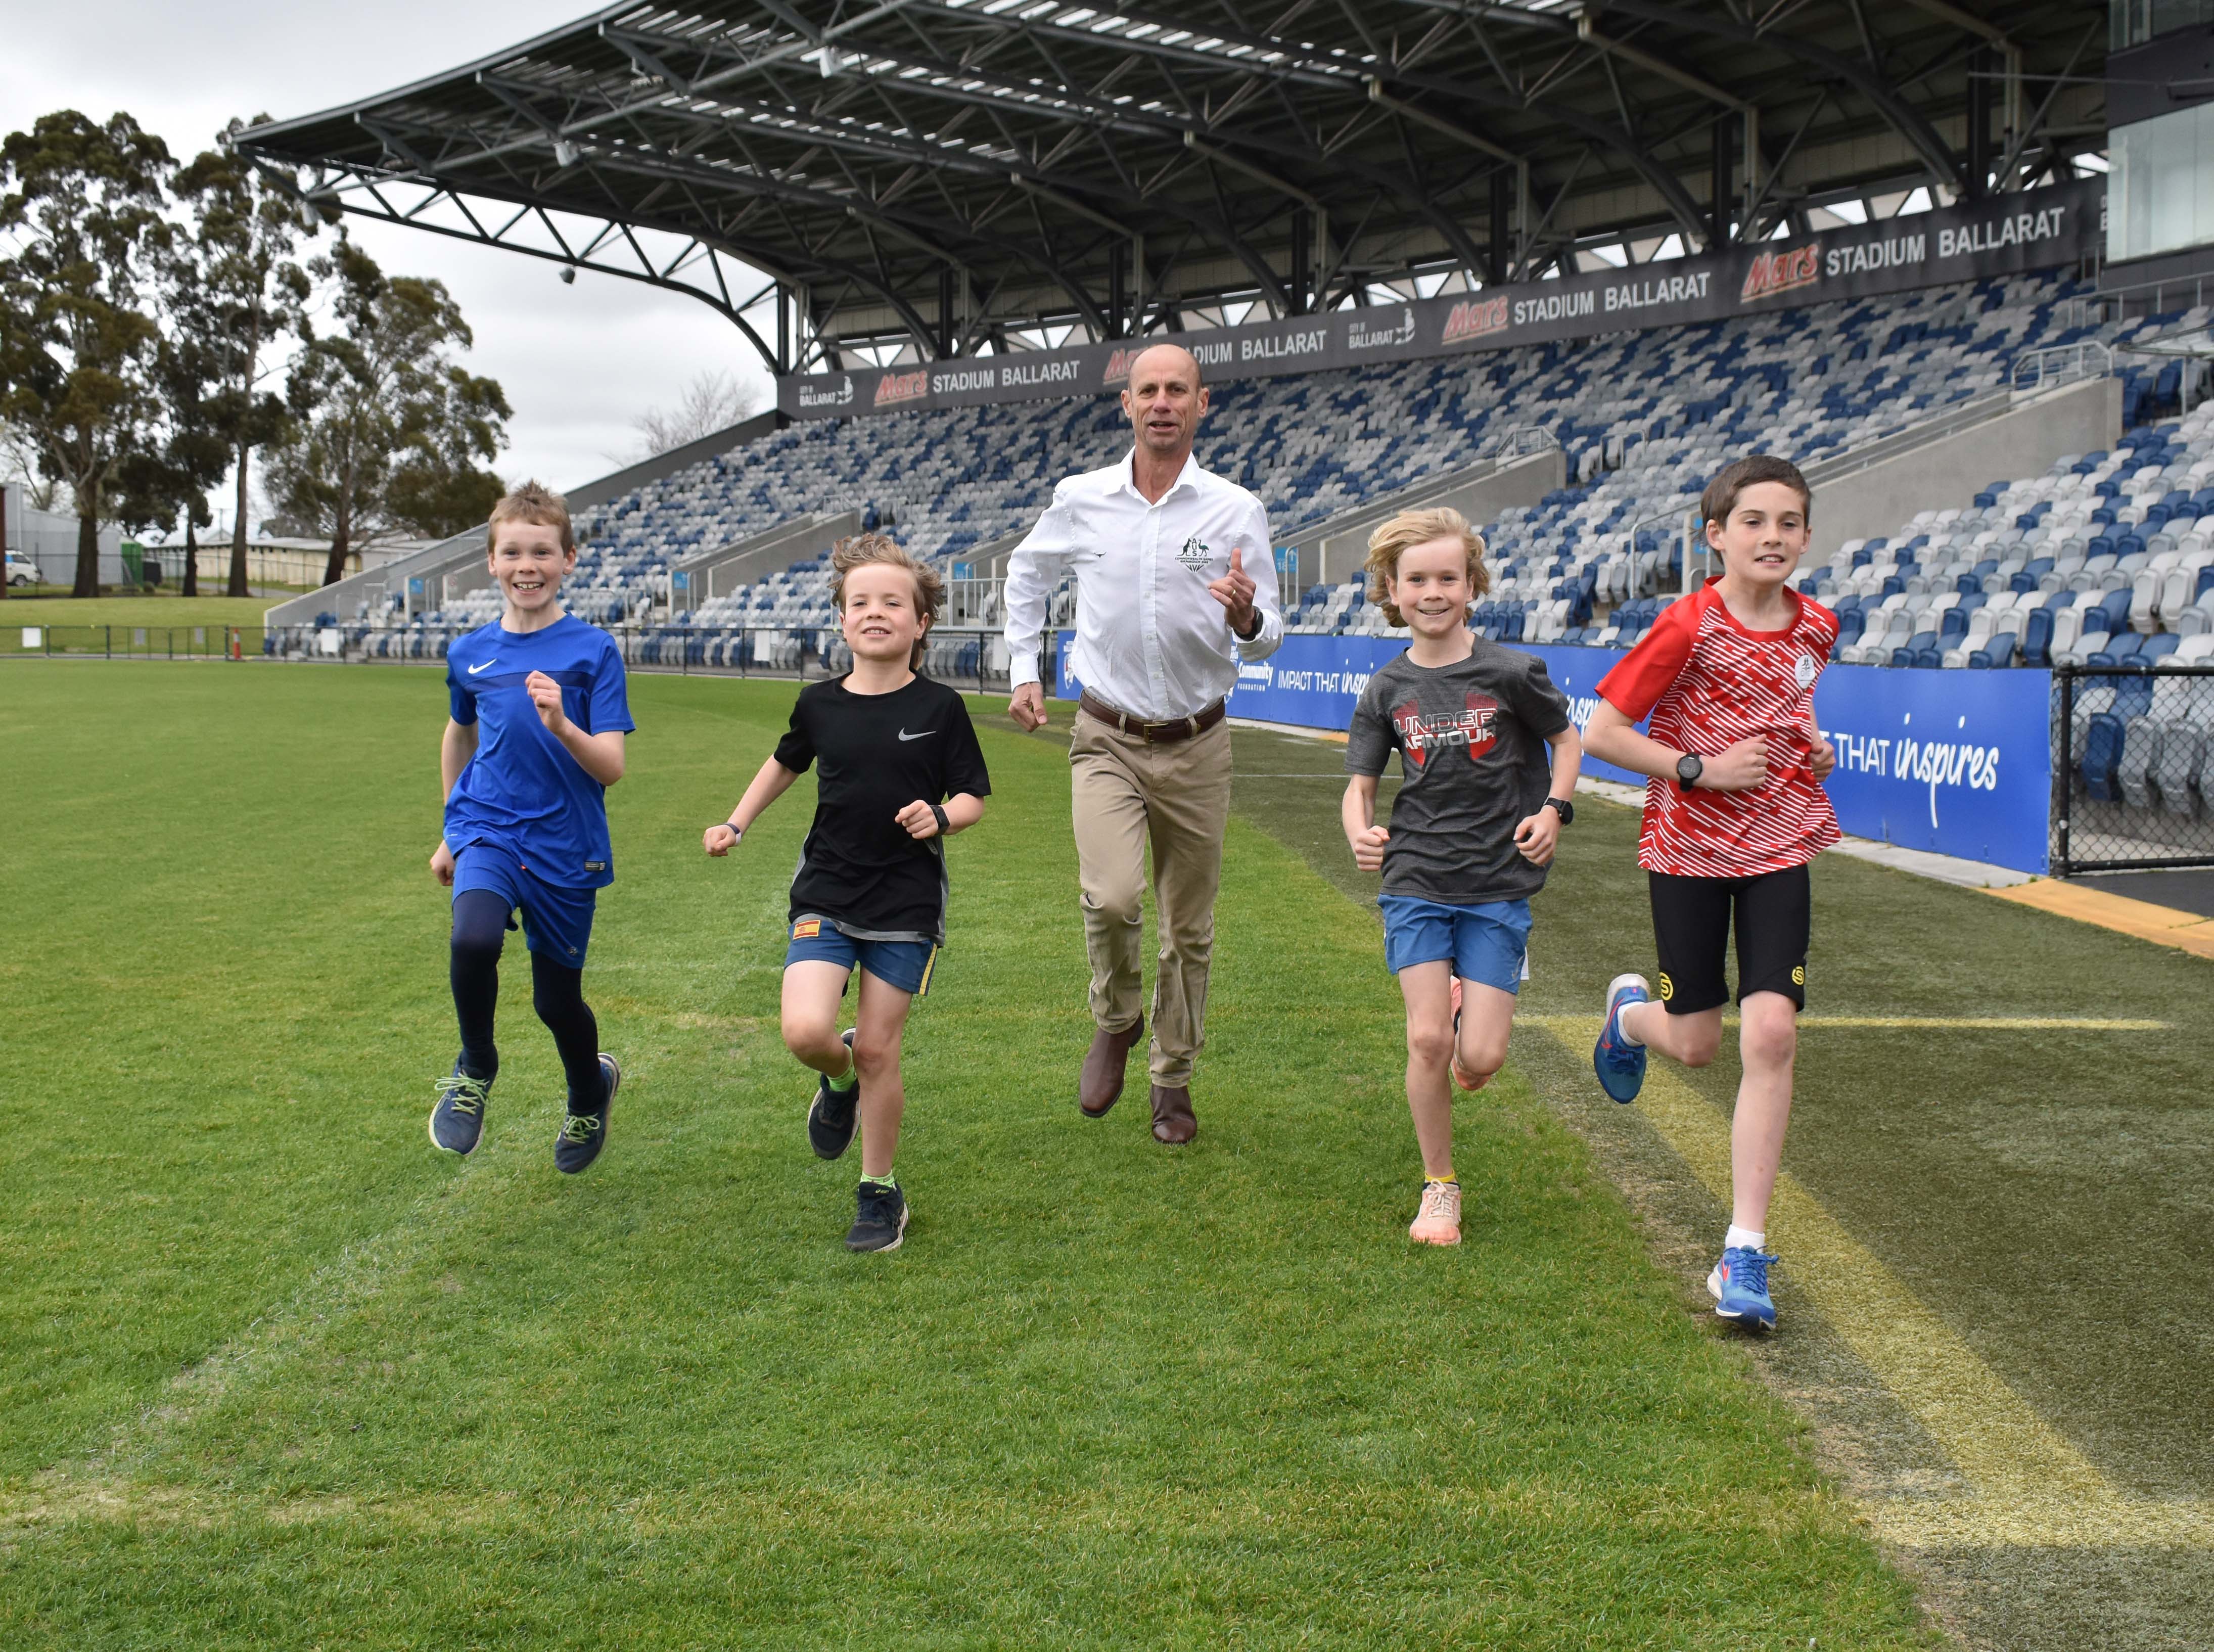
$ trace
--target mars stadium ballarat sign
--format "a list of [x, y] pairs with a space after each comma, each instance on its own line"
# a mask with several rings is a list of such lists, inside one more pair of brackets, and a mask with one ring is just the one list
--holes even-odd
[[1093, 394], [1121, 384], [1136, 349], [1170, 340], [1192, 350], [1209, 378], [1245, 377], [1341, 368], [1691, 323], [2074, 264], [2104, 247], [2104, 181], [2094, 178], [1900, 217], [1659, 263], [1484, 289], [1471, 293], [1200, 332], [888, 368], [786, 376], [779, 381], [779, 406], [789, 418], [816, 419]]

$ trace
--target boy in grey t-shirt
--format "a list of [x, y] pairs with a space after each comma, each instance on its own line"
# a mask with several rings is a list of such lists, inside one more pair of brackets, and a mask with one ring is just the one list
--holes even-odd
[[[1538, 659], [1477, 637], [1467, 627], [1468, 609], [1489, 587], [1483, 541], [1456, 510], [1402, 511], [1372, 535], [1367, 564], [1375, 599], [1391, 623], [1409, 625], [1411, 647], [1372, 676], [1355, 709], [1349, 738], [1342, 823], [1358, 866], [1381, 871], [1387, 967], [1398, 977], [1407, 1007], [1407, 1092], [1426, 1175], [1419, 1210], [1409, 1233], [1417, 1243], [1459, 1244], [1461, 1191], [1452, 1169], [1452, 1082], [1478, 1090], [1503, 1063], [1532, 922], [1527, 899], [1543, 886], [1560, 828], [1568, 823], [1582, 751], [1563, 697]], [[1403, 781], [1387, 829], [1373, 823], [1378, 780], [1391, 752], [1399, 753]]]

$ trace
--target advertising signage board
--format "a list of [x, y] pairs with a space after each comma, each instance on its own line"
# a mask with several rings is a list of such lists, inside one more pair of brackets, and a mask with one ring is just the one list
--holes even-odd
[[1491, 288], [1471, 293], [1201, 332], [906, 366], [786, 376], [779, 381], [780, 408], [792, 419], [851, 417], [909, 410], [1098, 394], [1122, 382], [1135, 350], [1171, 340], [1193, 351], [1209, 379], [1250, 377], [1356, 366], [1697, 322], [2052, 267], [2076, 261], [2104, 248], [2104, 180], [2091, 179], [1697, 257]]

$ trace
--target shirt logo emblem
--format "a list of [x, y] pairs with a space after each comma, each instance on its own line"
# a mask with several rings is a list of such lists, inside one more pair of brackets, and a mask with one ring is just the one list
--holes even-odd
[[1195, 573], [1203, 571], [1211, 560], [1212, 554], [1211, 548], [1196, 534], [1188, 539], [1177, 554], [1176, 560]]
[[1811, 686], [1815, 679], [1818, 669], [1815, 660], [1809, 655], [1801, 654], [1795, 665], [1795, 676], [1797, 687], [1802, 691]]
[[497, 663], [497, 657], [493, 660], [489, 660], [479, 665], [471, 666], [466, 669], [468, 675], [475, 676]]
[[939, 731], [924, 731], [911, 734], [902, 727], [898, 732], [898, 737], [902, 743], [934, 735]]

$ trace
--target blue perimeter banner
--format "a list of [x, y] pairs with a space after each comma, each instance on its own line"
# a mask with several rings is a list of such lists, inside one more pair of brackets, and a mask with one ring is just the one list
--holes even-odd
[[[1832, 664], [1825, 670], [1816, 692], [1817, 722], [1838, 750], [1838, 763], [1826, 786], [1844, 830], [1853, 835], [2043, 874], [2048, 867], [2051, 785], [2050, 673], [2022, 669], [1991, 671], [1908, 670]], [[1364, 637], [1290, 635], [1268, 660], [1242, 666], [1229, 709], [1236, 717], [1300, 727], [1343, 731], [1370, 675], [1405, 647], [1397, 640]], [[1595, 706], [1597, 684], [1624, 655], [1614, 650], [1532, 646], [1522, 650], [1544, 660], [1581, 731]], [[1080, 689], [1068, 667], [1074, 633], [1064, 630], [1057, 651], [1057, 695], [1073, 701]], [[1642, 777], [1587, 757], [1585, 774], [1641, 785]]]

